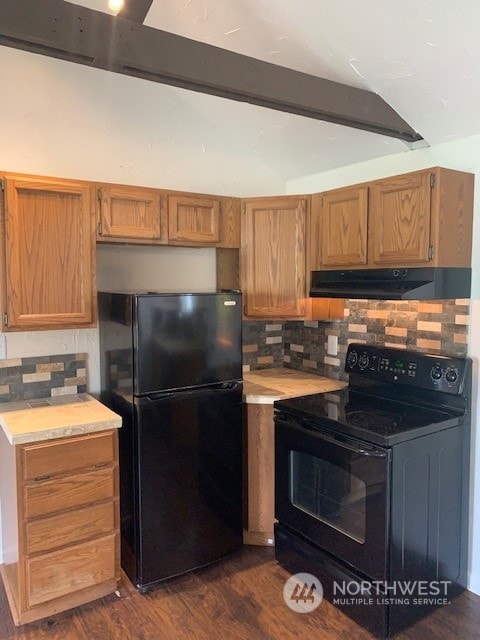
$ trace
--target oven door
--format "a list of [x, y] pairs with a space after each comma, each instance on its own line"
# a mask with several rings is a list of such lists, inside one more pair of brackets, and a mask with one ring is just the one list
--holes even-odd
[[337, 558], [351, 565], [373, 580], [387, 580], [387, 568], [389, 501], [390, 450], [379, 448], [302, 421], [275, 414], [275, 515], [278, 520]]

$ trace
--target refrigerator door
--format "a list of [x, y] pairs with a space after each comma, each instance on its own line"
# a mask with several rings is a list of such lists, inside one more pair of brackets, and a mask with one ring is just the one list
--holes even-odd
[[229, 388], [213, 388], [168, 394], [154, 399], [144, 397], [135, 399], [138, 420], [137, 427], [138, 462], [137, 495], [138, 521], [136, 558], [137, 566], [136, 577], [137, 587], [143, 588], [165, 579], [211, 563], [239, 549], [242, 544], [242, 383], [235, 383]]
[[242, 379], [241, 332], [241, 296], [238, 292], [205, 294], [153, 294], [136, 296], [134, 308], [134, 362], [135, 376], [134, 395], [142, 395], [165, 390], [189, 388]]

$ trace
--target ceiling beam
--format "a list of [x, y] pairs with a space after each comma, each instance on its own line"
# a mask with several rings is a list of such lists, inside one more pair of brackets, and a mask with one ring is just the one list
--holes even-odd
[[125, 0], [124, 6], [120, 11], [118, 15], [122, 17], [141, 24], [143, 23], [152, 4], [153, 0]]
[[423, 139], [377, 94], [275, 65], [143, 25], [119, 16], [114, 16], [59, 0], [0, 0], [0, 45], [9, 46], [106, 70], [187, 89], [364, 130], [412, 142]]

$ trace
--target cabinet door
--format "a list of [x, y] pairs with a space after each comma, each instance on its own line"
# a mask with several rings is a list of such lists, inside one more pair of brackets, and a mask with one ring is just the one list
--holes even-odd
[[368, 211], [368, 187], [342, 189], [322, 195], [322, 249], [321, 258], [322, 266], [328, 267], [365, 265], [367, 261], [367, 233]]
[[414, 263], [427, 263], [429, 259], [431, 197], [430, 172], [424, 171], [383, 180], [373, 184], [370, 191], [369, 256], [375, 265], [398, 265]]
[[141, 239], [161, 239], [161, 219], [160, 194], [154, 191], [124, 187], [100, 187], [97, 192], [97, 196], [100, 208], [100, 226], [98, 230], [99, 240], [112, 238]]
[[183, 245], [187, 244], [214, 245], [220, 242], [220, 227], [219, 223], [220, 211], [220, 201], [212, 198], [183, 196], [168, 196], [168, 234], [169, 244], [176, 244]]
[[94, 228], [92, 188], [86, 183], [62, 181], [8, 178], [6, 182], [7, 217], [6, 222], [6, 287], [7, 329], [73, 328], [92, 324], [94, 320], [93, 282]]
[[303, 198], [288, 197], [252, 200], [244, 202], [242, 237], [243, 253], [243, 278], [242, 287], [245, 303], [244, 315], [254, 317], [303, 317], [305, 313], [305, 274], [306, 264], [305, 245], [306, 211], [307, 201]]

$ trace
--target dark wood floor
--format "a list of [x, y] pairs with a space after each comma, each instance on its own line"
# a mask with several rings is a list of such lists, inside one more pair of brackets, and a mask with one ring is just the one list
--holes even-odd
[[[372, 636], [324, 601], [315, 612], [306, 614], [294, 613], [283, 602], [283, 587], [288, 575], [274, 560], [272, 548], [245, 547], [243, 551], [229, 559], [213, 566], [170, 581], [142, 596], [127, 581], [120, 587], [119, 596], [113, 595], [90, 604], [36, 623], [15, 628], [11, 619], [3, 587], [0, 585], [0, 640], [159, 640], [372, 640]], [[449, 605], [435, 612], [403, 633], [396, 636], [394, 640], [480, 640], [480, 598], [466, 591]]]

